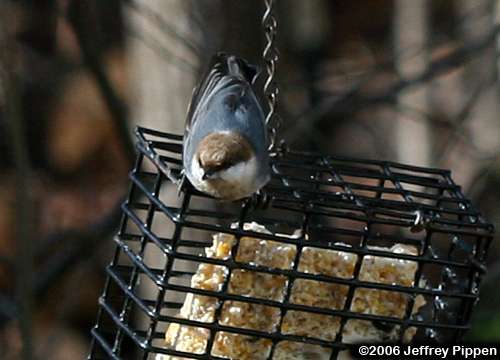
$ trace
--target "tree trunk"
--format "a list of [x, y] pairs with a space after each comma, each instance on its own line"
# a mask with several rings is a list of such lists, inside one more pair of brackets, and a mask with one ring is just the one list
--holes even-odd
[[[428, 65], [428, 56], [429, 4], [428, 0], [415, 1], [409, 0], [396, 0], [394, 13], [393, 36], [396, 69], [402, 78], [410, 77], [425, 71]], [[416, 120], [405, 114], [406, 107], [427, 113], [428, 108], [427, 83], [410, 88], [399, 94], [396, 105], [401, 109], [399, 118], [397, 120], [395, 130], [395, 144], [399, 161], [424, 166], [429, 165], [431, 161], [431, 136], [429, 127], [425, 119]]]
[[[183, 134], [187, 107], [190, 100], [198, 67], [199, 58], [185, 44], [193, 42], [194, 33], [191, 29], [187, 2], [183, 0], [135, 0], [132, 5], [127, 7], [126, 17], [129, 34], [129, 52], [132, 94], [131, 111], [132, 122], [136, 125], [172, 133]], [[166, 256], [153, 244], [147, 246], [143, 257], [147, 267], [161, 269], [166, 266]], [[156, 212], [151, 230], [161, 237], [170, 238], [174, 228], [173, 223], [166, 217]], [[170, 206], [178, 206], [180, 198], [177, 194], [177, 187], [172, 184], [165, 184], [160, 191], [161, 200]], [[163, 301], [157, 298], [159, 290], [151, 281], [141, 281], [138, 286], [141, 298]], [[142, 328], [148, 328], [151, 320], [139, 312], [137, 320]], [[175, 270], [193, 271], [195, 267], [185, 265], [182, 269], [174, 263]], [[183, 301], [183, 295], [176, 299], [169, 295], [169, 301]], [[161, 332], [167, 330], [164, 325], [154, 330]], [[181, 237], [187, 238], [187, 231], [183, 231]], [[163, 25], [157, 22], [160, 17]], [[168, 315], [175, 315], [174, 311]]]

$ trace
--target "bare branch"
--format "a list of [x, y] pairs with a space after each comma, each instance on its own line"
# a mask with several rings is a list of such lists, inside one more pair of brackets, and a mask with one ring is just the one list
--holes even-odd
[[[393, 103], [396, 95], [407, 88], [423, 83], [443, 74], [463, 64], [493, 44], [500, 29], [500, 25], [497, 25], [490, 34], [480, 41], [476, 43], [457, 49], [449, 54], [431, 62], [425, 71], [408, 79], [401, 79], [385, 90], [376, 95], [366, 95], [360, 94], [361, 84], [342, 96], [328, 98], [312, 108], [307, 110], [297, 118], [295, 126], [285, 133], [285, 138], [291, 141], [302, 135], [304, 131], [307, 131], [311, 124], [321, 120], [328, 115], [337, 114], [345, 114], [354, 113], [371, 106], [382, 104]], [[368, 79], [372, 78], [368, 75]]]

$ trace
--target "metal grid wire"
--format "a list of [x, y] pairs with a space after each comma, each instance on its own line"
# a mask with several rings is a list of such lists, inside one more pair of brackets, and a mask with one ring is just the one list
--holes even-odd
[[[272, 160], [273, 179], [265, 188], [267, 202], [263, 204], [250, 199], [227, 211], [213, 208], [214, 201], [187, 185], [177, 196], [166, 196], [169, 183], [179, 175], [181, 168], [182, 137], [140, 128], [137, 132], [139, 153], [134, 170], [130, 173], [131, 187], [129, 198], [122, 206], [124, 216], [116, 239], [117, 247], [112, 262], [107, 268], [108, 278], [101, 298], [97, 325], [92, 329], [93, 342], [89, 359], [154, 359], [157, 353], [196, 359], [222, 359], [211, 352], [216, 334], [222, 331], [271, 340], [270, 359], [277, 344], [281, 341], [315, 344], [330, 349], [332, 359], [348, 345], [343, 343], [343, 330], [350, 319], [370, 321], [379, 329], [399, 329], [399, 342], [408, 327], [418, 328], [413, 340], [458, 341], [469, 327], [471, 311], [478, 298], [478, 287], [485, 268], [485, 257], [492, 238], [493, 227], [481, 217], [451, 178], [450, 171], [397, 164], [392, 162], [331, 157], [280, 149]], [[188, 293], [216, 298], [219, 302], [234, 301], [277, 307], [282, 315], [291, 310], [334, 316], [340, 319], [340, 326], [334, 341], [281, 333], [279, 328], [273, 332], [228, 326], [221, 323], [219, 305], [213, 322], [200, 322], [179, 317], [178, 313]], [[237, 239], [246, 236], [293, 245], [297, 252], [291, 269], [278, 269], [237, 261], [235, 255], [241, 241], [236, 241], [231, 251], [232, 256], [225, 260], [204, 256], [203, 248], [212, 246], [211, 238], [214, 233], [233, 234]], [[283, 301], [237, 295], [227, 290], [230, 273], [240, 269], [287, 277], [287, 284]], [[343, 278], [298, 271], [298, 265], [304, 247], [335, 250], [357, 255], [352, 278]], [[293, 303], [290, 298], [291, 286], [298, 278], [344, 285], [348, 287], [343, 309], [319, 308]], [[360, 280], [363, 259], [366, 255], [416, 262], [417, 266], [412, 287]], [[353, 311], [351, 306], [356, 289], [361, 288], [407, 294], [406, 309], [402, 317], [381, 316]], [[209, 335], [205, 353], [192, 354], [166, 348], [165, 331], [171, 323], [209, 329]], [[228, 273], [220, 291], [203, 290], [189, 285], [194, 269], [202, 263], [223, 266]], [[419, 251], [417, 255], [391, 252], [385, 249], [397, 243], [411, 245]], [[254, 221], [265, 226], [272, 234], [243, 230], [243, 224]], [[411, 312], [417, 296], [425, 297], [426, 307], [417, 314]], [[274, 234], [291, 233], [298, 229], [301, 234], [297, 239]], [[161, 254], [160, 259], [151, 256], [153, 250]], [[169, 230], [162, 230], [161, 223], [170, 225]], [[147, 285], [151, 291], [140, 290]]]

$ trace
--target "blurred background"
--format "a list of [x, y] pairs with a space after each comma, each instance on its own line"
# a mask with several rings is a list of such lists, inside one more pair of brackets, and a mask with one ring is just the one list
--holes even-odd
[[[215, 51], [224, 50], [247, 58], [251, 62], [261, 64], [264, 36], [262, 30], [263, 1], [199, 0], [0, 0], [0, 347], [3, 359], [84, 359], [89, 347], [89, 331], [96, 319], [97, 301], [105, 280], [104, 268], [114, 253], [112, 238], [120, 218], [120, 204], [127, 190], [127, 173], [134, 161], [133, 128], [139, 125], [182, 135], [186, 110], [195, 82]], [[490, 222], [500, 224], [500, 90], [500, 2], [495, 0], [282, 0], [277, 3], [279, 61], [277, 73], [280, 89], [279, 110], [284, 122], [280, 135], [293, 147], [327, 153], [398, 161], [418, 165], [452, 169], [455, 180]], [[500, 280], [500, 246], [497, 238], [489, 256], [489, 274], [485, 277], [469, 340], [500, 341], [500, 296], [494, 285]]]

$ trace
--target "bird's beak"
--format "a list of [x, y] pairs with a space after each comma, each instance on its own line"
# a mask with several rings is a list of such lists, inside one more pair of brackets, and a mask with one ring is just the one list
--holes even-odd
[[202, 180], [204, 181], [208, 179], [211, 179], [213, 176], [213, 172], [211, 171], [205, 171], [203, 175], [202, 176]]

